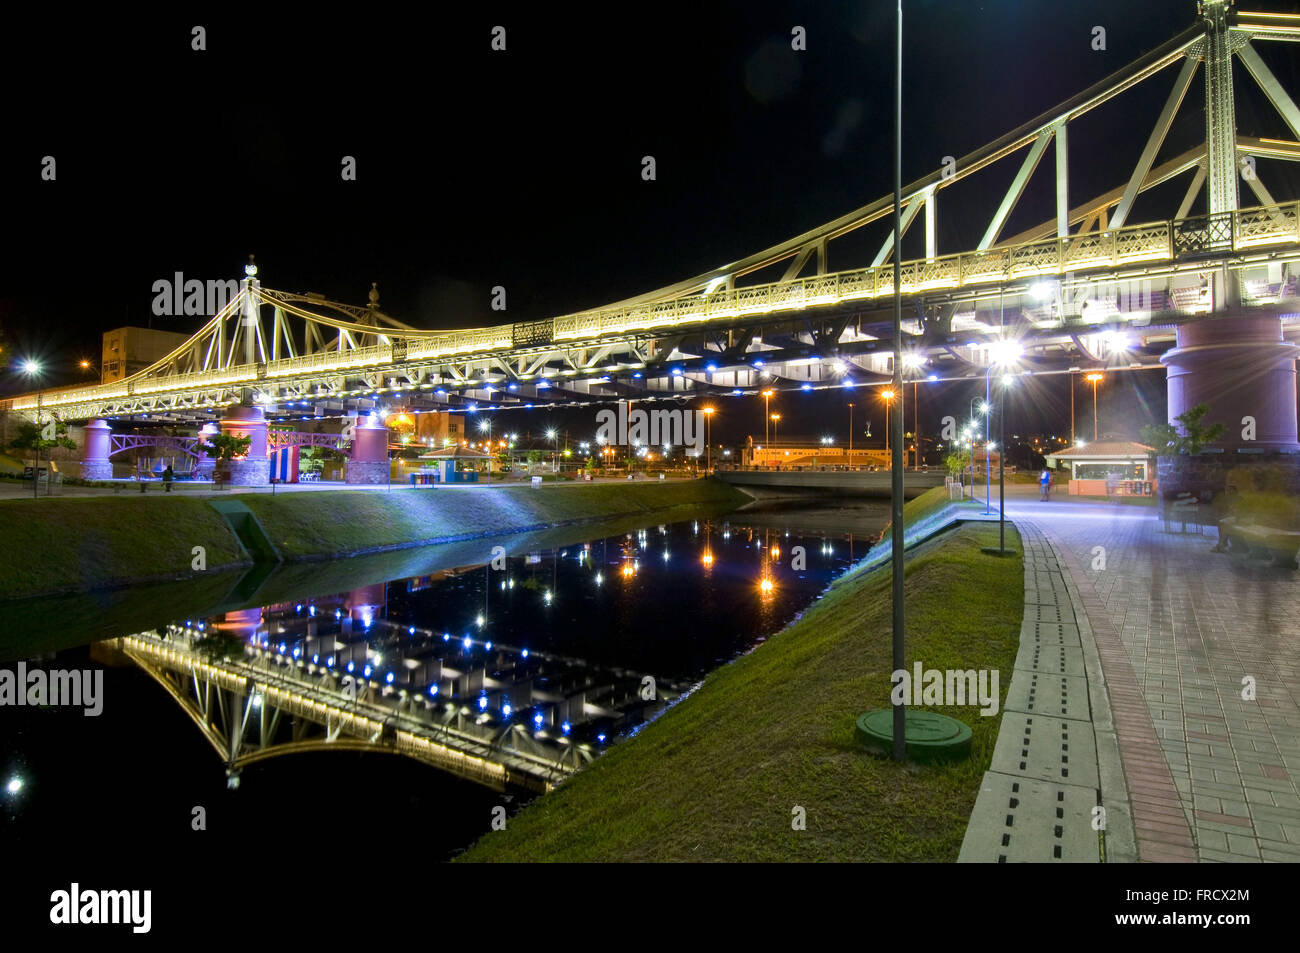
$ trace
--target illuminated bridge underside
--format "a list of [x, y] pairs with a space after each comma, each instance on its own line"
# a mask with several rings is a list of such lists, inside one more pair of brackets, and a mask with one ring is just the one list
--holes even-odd
[[378, 689], [358, 678], [355, 700], [334, 673], [310, 675], [300, 668], [263, 666], [245, 659], [208, 662], [181, 640], [165, 639], [151, 632], [117, 639], [118, 648], [162, 685], [193, 720], [226, 764], [227, 774], [234, 780], [244, 766], [272, 756], [310, 751], [349, 750], [401, 754], [501, 791], [510, 785], [546, 792], [594, 758], [589, 746], [564, 739], [540, 741], [518, 724], [501, 728], [477, 724], [464, 713], [442, 711], [417, 696]]
[[[980, 375], [990, 360], [987, 342], [1004, 330], [1023, 339], [1030, 372], [1062, 370], [1082, 362], [1149, 366], [1172, 341], [1172, 326], [1212, 313], [1292, 309], [1300, 257], [1300, 206], [1271, 195], [1263, 162], [1300, 161], [1300, 110], [1254, 48], [1254, 43], [1300, 41], [1300, 17], [1231, 11], [1224, 0], [1205, 0], [1206, 18], [1072, 99], [903, 189], [902, 231], [923, 222], [925, 256], [901, 264], [900, 292], [906, 297], [908, 348], [925, 354], [929, 371], [941, 378]], [[869, 381], [887, 375], [888, 301], [894, 293], [892, 231], [868, 265], [830, 271], [831, 242], [865, 227], [886, 225], [894, 208], [891, 194], [803, 234], [711, 271], [606, 307], [534, 322], [450, 331], [419, 330], [381, 313], [373, 288], [368, 308], [264, 289], [254, 276], [195, 336], [155, 365], [119, 383], [47, 392], [41, 405], [65, 421], [146, 414], [177, 420], [209, 419], [233, 402], [257, 398], [270, 414], [302, 412], [332, 417], [366, 411], [382, 398], [399, 395], [431, 409], [674, 396], [751, 387], [761, 383]], [[1110, 191], [1078, 204], [1070, 199], [1068, 130], [1072, 120], [1103, 106], [1111, 109], [1127, 143], [1145, 142], [1127, 179]], [[975, 248], [941, 255], [937, 220], [939, 195], [1016, 155], [1020, 164]], [[1234, 56], [1290, 129], [1291, 141], [1237, 134], [1231, 61]], [[1002, 236], [1008, 221], [1048, 151], [1054, 156], [1055, 218], [1011, 237]], [[1159, 163], [1158, 159], [1201, 64], [1206, 64], [1205, 141]], [[1173, 77], [1165, 105], [1148, 130], [1133, 129], [1134, 112], [1109, 104], [1138, 83]], [[1165, 220], [1129, 225], [1135, 205], [1149, 189], [1187, 178], [1183, 199]], [[1102, 333], [1131, 327], [1141, 344], [1105, 351]], [[31, 413], [37, 400], [28, 395], [6, 402], [6, 408]], [[1258, 204], [1240, 209], [1236, 197], [1244, 183]], [[978, 202], [991, 191], [985, 183], [962, 193]], [[1209, 214], [1188, 215], [1203, 193]]]

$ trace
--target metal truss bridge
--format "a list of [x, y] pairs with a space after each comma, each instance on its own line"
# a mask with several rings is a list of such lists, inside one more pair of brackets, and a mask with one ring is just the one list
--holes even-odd
[[[273, 756], [312, 751], [354, 750], [403, 755], [501, 791], [509, 785], [547, 792], [597, 757], [605, 739], [598, 726], [622, 724], [633, 710], [641, 717], [660, 712], [683, 688], [670, 685], [658, 700], [646, 703], [637, 697], [642, 675], [621, 670], [602, 670], [576, 660], [486, 643], [468, 657], [458, 636], [445, 649], [442, 639], [411, 628], [411, 641], [425, 644], [392, 649], [373, 633], [393, 627], [376, 619], [356, 638], [349, 618], [337, 634], [317, 629], [315, 619], [263, 619], [258, 609], [245, 624], [237, 611], [207, 630], [237, 633], [232, 644], [216, 655], [203, 649], [204, 630], [176, 624], [116, 639], [116, 647], [160, 684], [187, 713], [224, 762], [233, 787], [245, 766]], [[406, 628], [396, 636], [406, 642]]]
[[[925, 256], [901, 263], [909, 372], [934, 380], [984, 376], [1004, 338], [1015, 338], [1024, 352], [1020, 373], [1059, 373], [1086, 367], [1153, 368], [1182, 323], [1256, 312], [1294, 319], [1300, 263], [1300, 203], [1270, 193], [1261, 161], [1300, 161], [1300, 109], [1259, 55], [1255, 44], [1300, 41], [1300, 16], [1239, 12], [1230, 0], [1200, 0], [1197, 20], [1180, 34], [1067, 102], [903, 189], [902, 229], [923, 221]], [[539, 321], [455, 330], [419, 330], [381, 312], [374, 287], [364, 307], [263, 288], [251, 263], [237, 295], [174, 353], [122, 382], [43, 392], [39, 408], [64, 420], [147, 416], [163, 422], [209, 421], [234, 402], [259, 402], [268, 414], [341, 416], [367, 412], [380, 400], [396, 399], [418, 409], [449, 410], [751, 393], [757, 388], [836, 387], [883, 382], [892, 375], [892, 229], [869, 265], [830, 270], [832, 243], [861, 229], [882, 231], [892, 218], [892, 194], [789, 240], [692, 278], [601, 308]], [[1071, 201], [1069, 124], [1095, 109], [1109, 108], [1130, 134], [1132, 118], [1116, 100], [1140, 82], [1168, 83], [1173, 82], [1127, 179], [1102, 195]], [[1020, 163], [975, 248], [941, 254], [937, 219], [940, 194], [969, 182], [963, 201], [981, 202], [980, 173], [1004, 161]], [[1232, 86], [1234, 56], [1291, 132], [1288, 140], [1239, 133]], [[1008, 237], [1003, 231], [1050, 147], [1056, 218]], [[1194, 78], [1204, 66], [1204, 142], [1160, 159]], [[1131, 224], [1138, 200], [1158, 186], [1186, 181], [1182, 201], [1158, 220]], [[3, 408], [30, 414], [39, 409], [35, 394], [4, 401]], [[1243, 183], [1257, 204], [1239, 207]]]

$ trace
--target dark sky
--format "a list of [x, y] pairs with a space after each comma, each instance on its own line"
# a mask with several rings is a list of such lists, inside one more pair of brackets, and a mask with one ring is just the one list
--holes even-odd
[[[489, 288], [507, 287], [510, 321], [546, 317], [627, 297], [746, 255], [878, 198], [891, 189], [893, 4], [885, 0], [750, 3], [429, 6], [422, 14], [319, 7], [282, 19], [260, 7], [71, 18], [56, 10], [12, 13], [2, 41], [7, 133], [0, 160], [5, 189], [0, 323], [7, 357], [32, 353], [70, 369], [81, 355], [98, 361], [99, 334], [114, 326], [149, 323], [153, 281], [179, 272], [202, 279], [238, 277], [248, 253], [256, 253], [265, 286], [363, 303], [370, 281], [378, 281], [385, 311], [420, 327], [490, 324]], [[1194, 0], [1103, 0], [906, 0], [904, 179], [919, 177], [1053, 106], [1172, 36], [1195, 18]], [[1072, 196], [1081, 200], [1125, 180], [1171, 84], [1171, 70], [1071, 128]], [[973, 248], [1017, 159], [940, 205], [941, 253]], [[1198, 78], [1162, 158], [1198, 138], [1203, 93]], [[1238, 97], [1242, 131], [1282, 136], [1286, 129], [1259, 98]], [[1033, 184], [1007, 233], [1051, 217], [1050, 177]], [[1300, 90], [1300, 57], [1286, 44], [1259, 45], [1285, 86]], [[865, 246], [831, 245], [831, 268], [862, 265]], [[1275, 196], [1296, 197], [1293, 171], [1269, 171]], [[1158, 196], [1135, 210], [1135, 221], [1169, 217]], [[151, 318], [169, 329], [192, 332], [198, 318]], [[1250, 8], [1296, 12], [1300, 3], [1256, 0]], [[490, 30], [507, 27], [507, 51], [490, 50]], [[207, 51], [189, 48], [195, 23], [207, 28]], [[641, 181], [643, 155], [656, 157], [657, 182]], [[40, 181], [41, 159], [56, 157], [57, 181]], [[357, 182], [340, 180], [344, 155], [357, 159]], [[807, 51], [789, 48], [794, 25], [807, 29]], [[1107, 51], [1091, 49], [1093, 26], [1107, 29]]]

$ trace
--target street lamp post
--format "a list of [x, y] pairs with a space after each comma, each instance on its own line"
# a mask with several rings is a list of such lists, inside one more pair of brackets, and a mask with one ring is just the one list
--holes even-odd
[[1098, 441], [1097, 393], [1097, 385], [1104, 379], [1104, 375], [1098, 372], [1093, 372], [1086, 375], [1085, 379], [1092, 384], [1094, 408], [1094, 442]]
[[770, 399], [774, 392], [771, 388], [761, 391], [765, 401], [765, 444], [770, 443], [770, 431], [768, 421], [770, 418]]
[[39, 476], [41, 457], [41, 442], [42, 438], [41, 425], [41, 408], [43, 393], [41, 385], [41, 367], [36, 361], [28, 360], [23, 363], [22, 369], [25, 375], [36, 380], [37, 384], [37, 402], [35, 448], [35, 464], [33, 474], [34, 501], [39, 498]]
[[774, 436], [777, 432], [779, 423], [782, 414], [776, 413], [769, 416], [772, 422], [772, 428]]
[[[984, 551], [1000, 556], [1010, 554], [1005, 545], [1005, 408], [1008, 388], [1014, 379], [1004, 375], [998, 408], [999, 412], [999, 439], [998, 443], [999, 455], [999, 547], [995, 554], [989, 550]], [[1012, 340], [1002, 339], [996, 346], [986, 374], [986, 395], [991, 393], [990, 376], [994, 367], [1014, 365], [1022, 352], [1020, 344]], [[986, 461], [988, 451], [986, 442]]]
[[848, 464], [852, 466], [852, 455], [853, 421], [853, 414], [854, 402], [848, 402], [849, 414], [848, 452]]
[[703, 408], [706, 422], [706, 472], [711, 474], [711, 420], [716, 408], [710, 406]]
[[492, 450], [493, 446], [491, 422], [490, 418], [485, 418], [480, 423], [480, 432], [486, 432], [488, 438], [487, 442], [488, 454], [487, 466], [488, 468], [488, 484], [490, 485], [492, 481]]
[[552, 440], [553, 444], [553, 472], [558, 475], [558, 431], [553, 428], [547, 431], [547, 438]]
[[890, 452], [890, 404], [895, 395], [893, 389], [884, 389], [880, 395], [885, 402], [886, 408], [885, 435], [885, 452]]

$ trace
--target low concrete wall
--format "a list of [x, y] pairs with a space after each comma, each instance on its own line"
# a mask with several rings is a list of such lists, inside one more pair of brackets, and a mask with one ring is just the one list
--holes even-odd
[[[890, 472], [851, 471], [745, 470], [727, 470], [716, 473], [718, 478], [731, 485], [757, 487], [825, 490], [886, 499], [890, 497], [892, 480]], [[944, 485], [945, 474], [938, 470], [928, 472], [908, 472], [904, 474], [904, 498], [911, 499], [932, 488]]]

